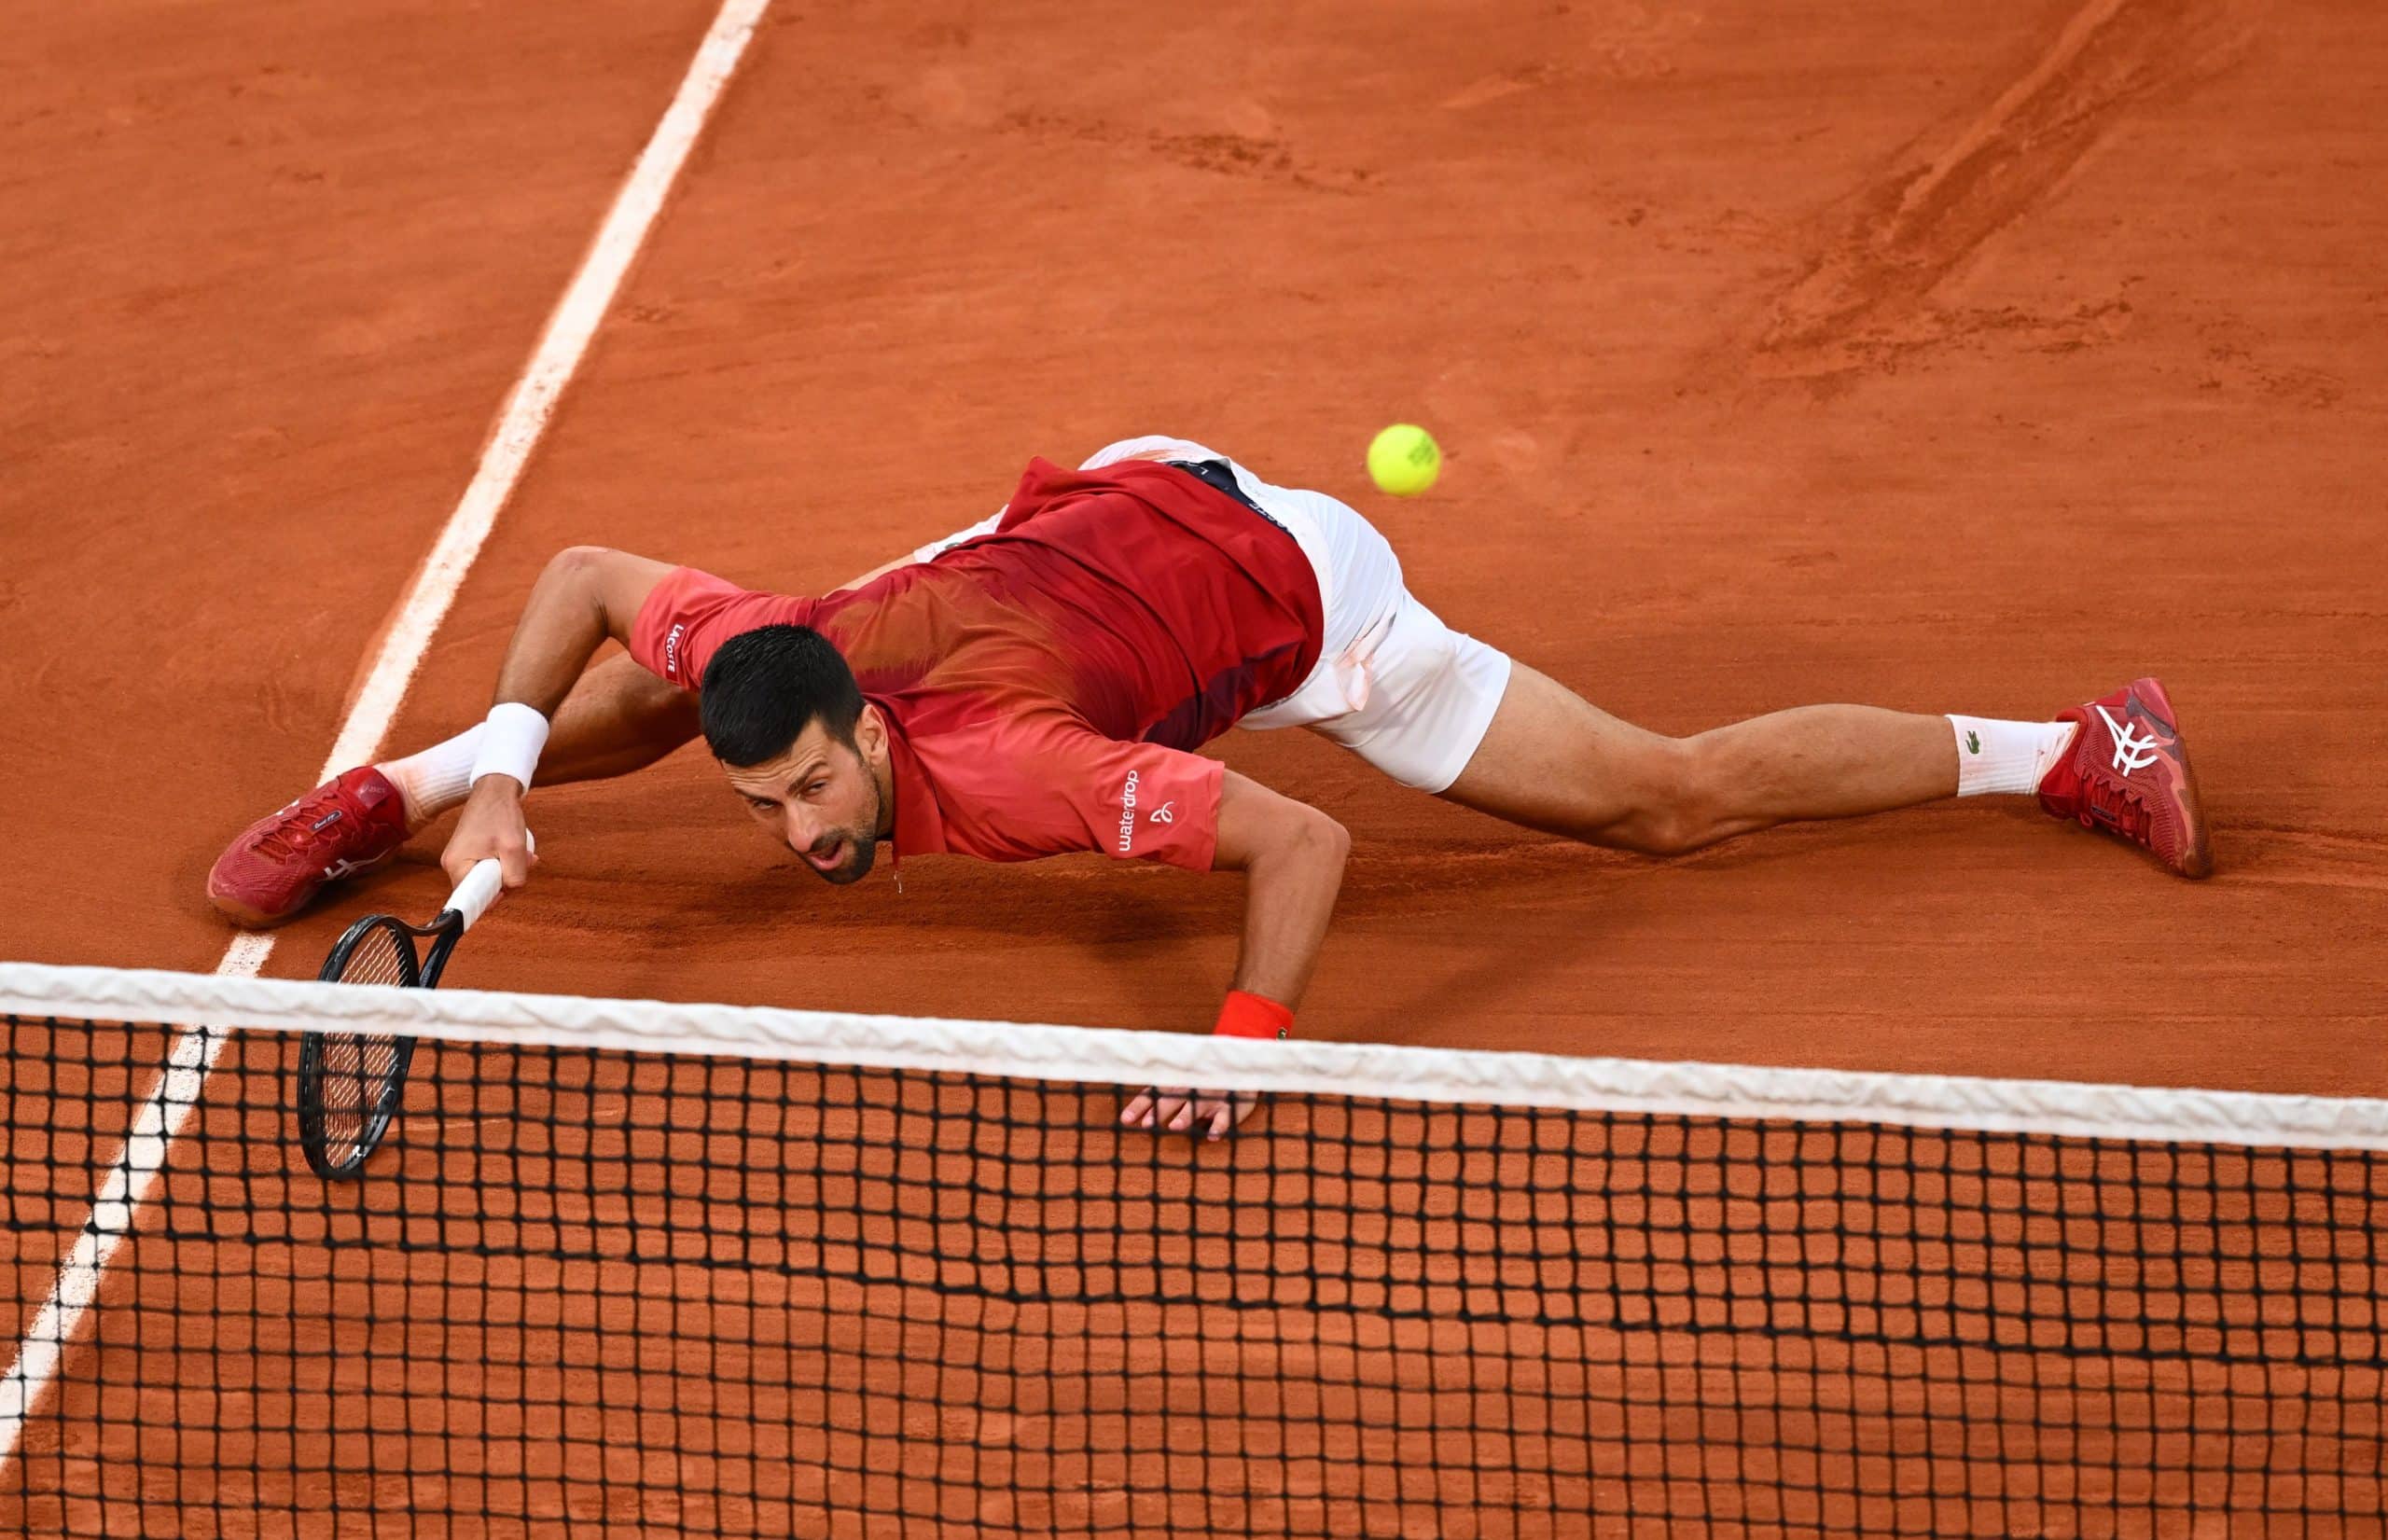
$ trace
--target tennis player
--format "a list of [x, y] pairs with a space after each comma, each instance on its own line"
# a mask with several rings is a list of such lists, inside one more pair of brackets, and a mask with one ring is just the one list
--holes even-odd
[[[1231, 727], [1312, 728], [1405, 784], [1534, 829], [1654, 856], [1674, 854], [1787, 821], [1848, 817], [1956, 796], [2035, 794], [2048, 813], [2137, 844], [2185, 878], [2211, 870], [2207, 834], [2173, 709], [2159, 683], [2145, 678], [2041, 723], [1918, 715], [1856, 705], [1803, 706], [1675, 740], [1632, 727], [1439, 618], [1408, 591], [1394, 550], [1360, 514], [1329, 495], [1275, 486], [1203, 445], [1156, 436], [1109, 445], [1074, 471], [1035, 459], [998, 514], [818, 599], [757, 592], [704, 573], [612, 550], [575, 548], [551, 561], [531, 591], [484, 723], [410, 756], [351, 770], [243, 831], [211, 871], [209, 896], [236, 923], [269, 926], [296, 915], [329, 882], [388, 860], [411, 832], [462, 805], [442, 861], [451, 878], [494, 854], [511, 888], [529, 877], [521, 800], [531, 784], [616, 776], [653, 762], [701, 732], [749, 817], [833, 884], [861, 881], [884, 844], [894, 860], [944, 852], [1013, 862], [1074, 851], [1247, 875], [1241, 959], [1215, 1030], [1245, 1037], [1285, 1035], [1311, 977], [1348, 859], [1349, 837], [1336, 820], [1193, 752]], [[1246, 1108], [1182, 1089], [1136, 1097], [1125, 1116], [1132, 1125], [1226, 1133]], [[608, 637], [630, 655], [587, 667]]]

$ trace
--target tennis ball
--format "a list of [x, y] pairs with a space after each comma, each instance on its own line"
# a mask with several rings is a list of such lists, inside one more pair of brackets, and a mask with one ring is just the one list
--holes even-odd
[[1395, 495], [1410, 496], [1423, 493], [1434, 485], [1440, 472], [1441, 453], [1434, 438], [1423, 427], [1398, 423], [1381, 431], [1370, 444], [1367, 458], [1368, 471], [1379, 489]]

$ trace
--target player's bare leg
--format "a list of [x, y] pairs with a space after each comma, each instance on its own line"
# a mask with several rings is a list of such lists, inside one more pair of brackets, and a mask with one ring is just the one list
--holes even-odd
[[[1441, 795], [1456, 802], [1527, 826], [1602, 845], [1657, 854], [1678, 853], [1784, 822], [1856, 816], [1947, 798], [1959, 791], [1959, 757], [1950, 718], [1852, 705], [1810, 706], [1781, 712], [1675, 740], [1612, 717], [1539, 672], [1517, 663], [1486, 736], [1462, 773]], [[2060, 751], [2070, 728], [2050, 734]]]
[[[695, 738], [700, 731], [697, 696], [659, 679], [628, 657], [618, 655], [588, 669], [556, 715], [538, 766], [541, 785], [615, 777], [646, 767]], [[378, 767], [403, 793], [410, 827], [419, 828], [465, 801], [482, 728], [478, 726], [424, 751]]]

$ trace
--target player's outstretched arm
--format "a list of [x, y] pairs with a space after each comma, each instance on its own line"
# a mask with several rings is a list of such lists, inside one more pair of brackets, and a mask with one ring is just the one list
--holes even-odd
[[[1349, 834], [1333, 817], [1229, 770], [1223, 783], [1214, 869], [1244, 871], [1247, 889], [1243, 944], [1233, 987], [1256, 1007], [1275, 1007], [1286, 1020], [1310, 982], [1340, 886], [1349, 851]], [[1257, 1105], [1258, 1097], [1179, 1088], [1147, 1090], [1132, 1100], [1122, 1114], [1123, 1124], [1158, 1131], [1200, 1131], [1214, 1141], [1226, 1135]]]
[[[627, 644], [640, 608], [658, 583], [673, 570], [670, 564], [603, 548], [576, 546], [548, 562], [525, 604], [500, 672], [491, 719], [490, 739], [457, 826], [441, 858], [452, 882], [483, 858], [499, 859], [507, 888], [521, 887], [532, 864], [521, 803], [551, 720], [599, 646], [609, 638]], [[509, 751], [519, 756], [523, 773], [507, 773]]]
[[493, 703], [519, 702], [552, 718], [599, 645], [609, 638], [626, 644], [640, 609], [657, 584], [673, 570], [672, 564], [600, 547], [574, 547], [560, 553], [547, 564], [525, 604], [500, 672]]
[[1339, 892], [1350, 849], [1349, 833], [1333, 817], [1229, 770], [1223, 782], [1214, 870], [1243, 870], [1247, 883], [1245, 921], [1234, 988], [1279, 1003], [1289, 1010], [1298, 1006], [1311, 978]]

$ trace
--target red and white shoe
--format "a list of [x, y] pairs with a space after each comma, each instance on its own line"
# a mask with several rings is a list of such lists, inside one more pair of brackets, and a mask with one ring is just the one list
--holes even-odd
[[2173, 871], [2187, 878], [2202, 879], [2213, 871], [2210, 843], [2194, 777], [2173, 707], [2160, 683], [2150, 676], [2057, 716], [2056, 720], [2077, 722], [2079, 729], [2064, 758], [2050, 770], [2037, 789], [2042, 807], [2051, 814], [2115, 836], [2149, 850]]
[[279, 924], [300, 913], [328, 883], [382, 866], [394, 856], [409, 834], [402, 795], [379, 770], [368, 766], [348, 771], [246, 829], [224, 852], [208, 875], [207, 893], [215, 909], [237, 924], [257, 929]]

